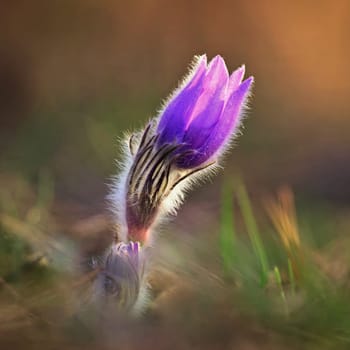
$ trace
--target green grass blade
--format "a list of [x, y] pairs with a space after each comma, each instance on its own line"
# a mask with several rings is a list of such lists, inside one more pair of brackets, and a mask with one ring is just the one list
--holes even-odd
[[288, 271], [289, 279], [291, 287], [291, 290], [293, 294], [294, 296], [296, 292], [295, 282], [295, 278], [292, 263], [290, 259], [288, 259]]
[[288, 305], [283, 287], [281, 275], [278, 267], [276, 266], [275, 265], [274, 270], [275, 280], [278, 287], [280, 291], [280, 295], [285, 308], [286, 313], [287, 317], [289, 314], [289, 310]]
[[231, 186], [226, 182], [225, 182], [222, 188], [221, 203], [221, 211], [220, 234], [220, 250], [223, 263], [224, 273], [229, 276], [231, 275], [233, 270], [236, 259], [236, 236], [235, 232], [233, 215], [232, 190]]
[[241, 209], [243, 217], [247, 230], [254, 252], [259, 262], [261, 270], [261, 283], [264, 287], [268, 281], [269, 266], [267, 257], [265, 249], [260, 235], [258, 229], [248, 195], [243, 183], [239, 180], [236, 192], [238, 200], [238, 203]]

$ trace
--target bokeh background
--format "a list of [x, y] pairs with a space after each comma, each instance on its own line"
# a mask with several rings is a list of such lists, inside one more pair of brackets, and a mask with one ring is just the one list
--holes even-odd
[[350, 44], [348, 39], [350, 5], [348, 1], [271, 2], [211, 1], [88, 1], [16, 1], [2, 5], [0, 60], [1, 172], [15, 172], [34, 180], [41, 168], [47, 168], [54, 174], [58, 188], [57, 194], [84, 199], [86, 204], [96, 205], [103, 197], [105, 179], [115, 171], [114, 160], [117, 156], [116, 140], [125, 130], [142, 126], [149, 117], [155, 115], [160, 103], [172, 90], [187, 70], [188, 65], [195, 54], [207, 53], [209, 57], [222, 54], [231, 70], [245, 62], [248, 73], [257, 77], [249, 117], [245, 123], [246, 132], [239, 142], [239, 146], [227, 160], [228, 168], [242, 168], [245, 176], [260, 185], [288, 182], [306, 194], [336, 201], [349, 202], [349, 109], [349, 66]]
[[243, 135], [237, 140], [237, 146], [225, 159], [225, 171], [211, 183], [192, 192], [176, 223], [177, 231], [199, 235], [204, 228], [214, 227], [219, 217], [222, 181], [241, 174], [254, 201], [286, 184], [292, 188], [299, 204], [300, 211], [314, 213], [320, 217], [320, 231], [325, 217], [329, 219], [335, 237], [346, 236], [350, 230], [350, 78], [350, 2], [346, 0], [328, 1], [244, 1], [222, 0], [217, 1], [177, 0], [114, 1], [110, 0], [33, 0], [5, 2], [0, 7], [0, 189], [2, 198], [2, 210], [8, 210], [14, 201], [20, 201], [20, 206], [30, 207], [42, 177], [49, 178], [54, 192], [50, 212], [61, 231], [69, 234], [74, 233], [84, 238], [92, 225], [106, 240], [94, 239], [87, 250], [105, 247], [112, 234], [105, 201], [111, 176], [116, 173], [115, 159], [119, 157], [118, 140], [125, 131], [143, 126], [150, 116], [155, 116], [160, 105], [185, 73], [194, 55], [205, 53], [210, 57], [221, 54], [231, 71], [245, 62], [248, 75], [255, 75], [255, 84]]

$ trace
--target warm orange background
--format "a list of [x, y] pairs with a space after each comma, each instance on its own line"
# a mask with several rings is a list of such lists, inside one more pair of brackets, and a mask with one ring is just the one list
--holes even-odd
[[34, 179], [40, 168], [49, 168], [54, 175], [61, 189], [84, 198], [97, 194], [102, 198], [106, 190], [103, 184], [107, 176], [114, 172], [113, 161], [117, 154], [114, 144], [117, 137], [126, 129], [142, 125], [156, 110], [184, 73], [194, 54], [207, 53], [209, 57], [222, 54], [231, 70], [245, 62], [248, 74], [256, 77], [254, 93], [244, 135], [239, 140], [239, 145], [227, 161], [227, 174], [234, 169], [242, 171], [247, 181], [263, 188], [288, 183], [302, 193], [344, 203], [350, 201], [350, 78], [350, 2], [346, 0], [328, 1], [179, 1], [156, 0], [134, 1], [82, 0], [78, 1], [64, 0], [41, 1], [35, 0], [2, 3], [0, 17], [0, 61], [1, 171], [22, 173]]

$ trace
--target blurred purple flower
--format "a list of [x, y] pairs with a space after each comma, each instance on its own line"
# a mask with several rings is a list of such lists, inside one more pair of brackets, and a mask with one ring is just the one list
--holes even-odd
[[107, 253], [103, 263], [95, 281], [95, 296], [103, 296], [103, 303], [111, 301], [110, 308], [128, 309], [132, 308], [138, 300], [144, 277], [144, 259], [142, 250], [139, 242], [131, 242], [126, 243], [122, 242], [112, 244]]
[[121, 261], [127, 265], [133, 266], [133, 271], [139, 271], [139, 266], [141, 262], [140, 257], [142, 253], [140, 243], [131, 241], [127, 243], [120, 242], [111, 246], [110, 251], [107, 257], [106, 261], [106, 265], [105, 269], [116, 274], [117, 270], [120, 274], [120, 269]]
[[248, 96], [250, 88], [253, 82], [253, 76], [242, 82], [245, 71], [244, 65], [230, 75], [222, 57], [218, 55], [207, 65], [207, 60], [205, 55], [199, 57], [191, 75], [172, 97], [161, 114], [157, 130], [159, 137], [157, 144], [159, 148], [166, 144], [183, 144], [178, 150], [179, 155], [175, 163], [179, 168], [188, 169], [197, 167], [213, 160], [225, 149], [228, 142], [239, 126], [241, 113]]

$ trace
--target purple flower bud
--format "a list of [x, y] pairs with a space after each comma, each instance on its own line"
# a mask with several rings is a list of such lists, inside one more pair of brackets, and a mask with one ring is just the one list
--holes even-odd
[[142, 283], [144, 275], [144, 258], [139, 242], [133, 242], [125, 243], [121, 242], [112, 244], [108, 251], [95, 282], [95, 290], [96, 296], [104, 296], [102, 300], [106, 303], [112, 301], [110, 305], [119, 309], [127, 310], [135, 305], [139, 297], [140, 292], [142, 288]]
[[191, 169], [212, 161], [225, 149], [230, 138], [236, 132], [240, 122], [241, 113], [247, 99], [253, 80], [253, 76], [242, 82], [245, 70], [243, 65], [229, 76], [224, 60], [221, 56], [217, 56], [207, 65], [206, 55], [200, 56], [191, 75], [173, 96], [161, 114], [157, 130], [159, 135], [157, 146], [160, 147], [165, 144], [179, 144], [183, 146], [178, 150], [179, 156], [175, 162], [178, 167], [184, 169]]
[[253, 80], [252, 76], [243, 81], [244, 67], [239, 68], [230, 75], [221, 56], [216, 56], [208, 65], [205, 55], [198, 57], [191, 74], [173, 95], [158, 118], [154, 119], [140, 132], [129, 135], [127, 140], [128, 148], [124, 170], [116, 183], [111, 198], [118, 217], [119, 229], [119, 238], [124, 241], [132, 240], [145, 244], [150, 242], [153, 229], [167, 213], [175, 213], [184, 198], [184, 191], [200, 174], [204, 174], [215, 166], [219, 157], [227, 147], [232, 136], [237, 132], [245, 103], [247, 99]]

